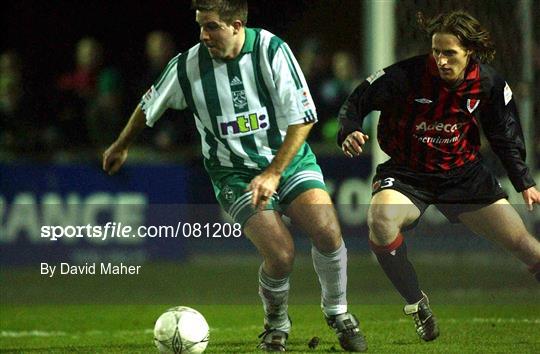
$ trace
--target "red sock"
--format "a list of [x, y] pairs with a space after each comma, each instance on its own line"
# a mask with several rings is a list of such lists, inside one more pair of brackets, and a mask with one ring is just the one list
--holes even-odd
[[373, 242], [369, 239], [369, 244], [374, 253], [378, 254], [381, 253], [390, 253], [395, 250], [401, 246], [404, 240], [403, 234], [399, 233], [398, 234], [396, 238], [396, 239], [389, 244], [387, 245], [378, 245]]

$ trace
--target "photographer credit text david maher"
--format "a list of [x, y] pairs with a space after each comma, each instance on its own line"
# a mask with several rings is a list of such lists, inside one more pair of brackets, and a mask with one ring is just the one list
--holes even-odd
[[40, 274], [45, 275], [51, 278], [57, 275], [138, 275], [143, 265], [127, 265], [121, 262], [116, 264], [108, 262], [106, 263], [86, 263], [83, 265], [74, 265], [64, 262], [54, 265], [47, 263], [40, 263]]

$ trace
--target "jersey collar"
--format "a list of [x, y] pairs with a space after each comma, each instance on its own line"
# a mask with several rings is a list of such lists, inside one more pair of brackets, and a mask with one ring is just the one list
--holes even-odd
[[480, 66], [477, 60], [473, 58], [471, 58], [469, 63], [465, 77], [466, 81], [479, 79], [480, 75]]
[[246, 27], [245, 30], [245, 39], [244, 44], [241, 51], [242, 54], [253, 52], [254, 44], [256, 36], [255, 30]]

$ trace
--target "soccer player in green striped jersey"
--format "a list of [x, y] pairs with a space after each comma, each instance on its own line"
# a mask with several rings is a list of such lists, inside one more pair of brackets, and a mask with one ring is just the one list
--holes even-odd
[[280, 217], [286, 215], [311, 238], [313, 263], [322, 288], [321, 305], [327, 322], [336, 332], [342, 347], [349, 351], [365, 351], [367, 347], [355, 316], [347, 312], [346, 290], [347, 272], [347, 255], [337, 218], [314, 155], [305, 141], [312, 126], [317, 120], [315, 107], [302, 72], [288, 45], [278, 37], [265, 30], [246, 27], [247, 17], [247, 0], [192, 0], [200, 30], [200, 43], [172, 59], [161, 75], [143, 97], [120, 136], [103, 154], [103, 169], [110, 174], [115, 173], [127, 158], [129, 146], [145, 126], [153, 126], [166, 109], [188, 109], [193, 113], [200, 136], [205, 167], [211, 179], [218, 202], [243, 228], [244, 232], [264, 258], [259, 273], [259, 293], [263, 302], [265, 330], [259, 348], [266, 351], [284, 351], [291, 325], [287, 310], [289, 280], [294, 258], [294, 246], [291, 234]]

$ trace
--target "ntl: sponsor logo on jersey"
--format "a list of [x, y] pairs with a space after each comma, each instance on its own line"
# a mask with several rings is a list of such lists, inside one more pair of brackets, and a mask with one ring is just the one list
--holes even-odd
[[267, 115], [263, 114], [259, 115], [256, 113], [252, 113], [248, 115], [241, 115], [237, 116], [234, 120], [220, 123], [220, 132], [222, 137], [225, 137], [229, 135], [236, 135], [234, 136], [246, 135], [257, 130], [266, 130], [269, 126]]

